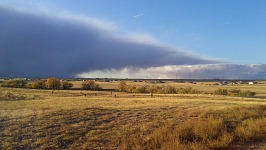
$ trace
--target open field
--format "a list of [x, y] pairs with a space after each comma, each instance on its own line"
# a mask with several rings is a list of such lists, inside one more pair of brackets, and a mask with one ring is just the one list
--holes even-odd
[[[256, 92], [256, 97], [259, 97], [266, 98], [266, 81], [258, 81], [258, 84], [251, 85], [247, 84], [238, 84], [234, 85], [230, 84], [224, 86], [216, 85], [220, 82], [216, 81], [203, 82], [205, 81], [194, 82], [197, 84], [194, 84], [186, 82], [182, 83], [170, 81], [164, 81], [164, 83], [151, 83], [148, 81], [143, 80], [143, 82], [141, 82], [127, 81], [127, 84], [130, 85], [140, 86], [147, 85], [152, 85], [165, 86], [169, 86], [167, 85], [173, 86], [177, 88], [184, 88], [191, 87], [194, 89], [196, 89], [202, 91], [212, 92], [217, 89], [219, 88], [230, 89], [234, 89], [236, 88], [242, 90], [250, 90]], [[105, 89], [116, 89], [116, 88], [120, 81], [106, 82], [99, 82], [95, 82]], [[83, 81], [73, 81], [74, 88], [80, 88]]]
[[[0, 149], [243, 149], [266, 149], [266, 98], [266, 83], [261, 80], [260, 84], [252, 85], [242, 85], [220, 86], [204, 82], [195, 84], [185, 83], [177, 83], [169, 82], [156, 84], [159, 85], [171, 85], [177, 87], [190, 87], [204, 91], [213, 91], [219, 88], [237, 88], [243, 90], [250, 90], [257, 93], [255, 97], [251, 98], [221, 96], [206, 94], [155, 94], [152, 96], [149, 94], [133, 94], [119, 92], [101, 91], [65, 90], [44, 90], [28, 89], [0, 88]], [[114, 89], [119, 82], [98, 82], [105, 89]], [[128, 84], [134, 84], [138, 86], [152, 83], [128, 81]], [[75, 81], [74, 87], [80, 86], [79, 81]]]

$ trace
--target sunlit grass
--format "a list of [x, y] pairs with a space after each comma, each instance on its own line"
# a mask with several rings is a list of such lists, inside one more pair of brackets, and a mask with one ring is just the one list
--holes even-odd
[[[133, 94], [105, 91], [69, 91], [59, 90], [54, 91], [48, 90], [18, 89], [0, 88], [0, 149], [98, 149], [102, 148], [109, 149], [210, 149], [231, 147], [235, 144], [239, 145], [251, 142], [258, 142], [265, 138], [265, 118], [266, 114], [265, 107], [266, 102], [265, 99], [218, 96], [199, 94], [155, 94], [152, 96], [149, 94]], [[10, 97], [6, 94], [11, 93]]]

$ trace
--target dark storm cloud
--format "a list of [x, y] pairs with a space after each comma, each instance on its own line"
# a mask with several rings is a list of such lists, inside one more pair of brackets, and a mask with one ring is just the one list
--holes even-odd
[[129, 38], [120, 38], [104, 28], [101, 24], [90, 20], [84, 21], [80, 18], [71, 16], [55, 16], [49, 15], [34, 14], [5, 7], [0, 5], [0, 54], [0, 76], [22, 76], [26, 77], [51, 76], [70, 77], [80, 73], [96, 70], [109, 69], [118, 69], [126, 67], [141, 68], [155, 67], [167, 65], [194, 64], [201, 64], [212, 63], [214, 62], [170, 47], [164, 46], [154, 43], [135, 41]]

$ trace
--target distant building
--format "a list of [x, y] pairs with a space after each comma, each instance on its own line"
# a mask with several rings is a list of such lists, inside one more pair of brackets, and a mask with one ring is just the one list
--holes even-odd
[[0, 79], [0, 83], [4, 82], [6, 80], [1, 78]]
[[257, 84], [257, 82], [253, 81], [255, 82], [250, 82], [247, 84], [254, 85], [252, 84]]

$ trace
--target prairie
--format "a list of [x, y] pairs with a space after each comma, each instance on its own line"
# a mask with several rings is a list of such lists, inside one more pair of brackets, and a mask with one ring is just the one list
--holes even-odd
[[[0, 88], [0, 149], [266, 149], [266, 98], [266, 83], [260, 80], [259, 84], [253, 85], [236, 85], [224, 86], [221, 88], [237, 88], [243, 90], [250, 90], [257, 93], [255, 97], [240, 97], [220, 96], [208, 94], [155, 94], [152, 96], [149, 94], [139, 94], [110, 91], [59, 90], [45, 90], [10, 88]], [[164, 82], [157, 85], [169, 85], [177, 87], [190, 87], [204, 91], [212, 91], [221, 87], [212, 83], [201, 82], [196, 84], [184, 83]], [[114, 89], [119, 82], [98, 82], [105, 89]], [[137, 86], [152, 84], [144, 82], [136, 82], [128, 81], [127, 84], [134, 84]], [[81, 83], [76, 80], [73, 87], [79, 87]]]

